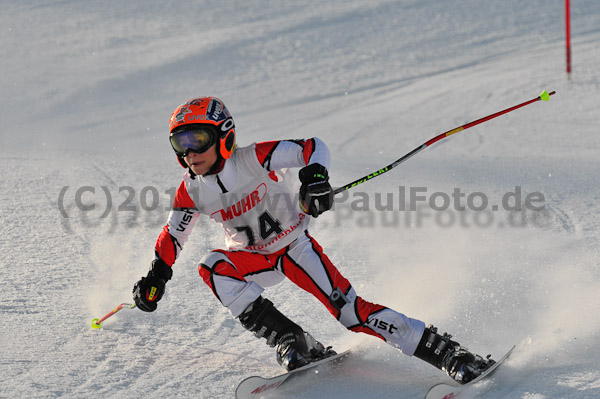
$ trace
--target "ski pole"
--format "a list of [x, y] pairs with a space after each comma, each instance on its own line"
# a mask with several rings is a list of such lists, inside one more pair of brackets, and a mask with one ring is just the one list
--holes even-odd
[[101, 324], [102, 322], [115, 314], [119, 311], [124, 308], [128, 308], [131, 309], [136, 307], [135, 303], [122, 303], [108, 313], [103, 317], [101, 319], [97, 319], [97, 318], [92, 320], [91, 325], [93, 329], [98, 329], [102, 327]]
[[347, 190], [383, 174], [387, 172], [415, 155], [427, 147], [444, 138], [472, 127], [527, 105], [539, 101], [549, 101], [549, 96], [554, 95], [555, 91], [549, 93], [544, 90], [538, 97], [498, 112], [476, 120], [445, 132], [438, 135], [406, 154], [394, 162], [371, 174], [367, 175], [334, 190], [333, 194], [336, 195], [343, 191]]

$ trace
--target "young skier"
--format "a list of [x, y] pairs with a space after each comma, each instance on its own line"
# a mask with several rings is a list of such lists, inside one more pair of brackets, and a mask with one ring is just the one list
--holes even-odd
[[[213, 97], [191, 99], [177, 108], [170, 117], [170, 142], [182, 167], [188, 169], [176, 193], [168, 221], [156, 242], [155, 257], [149, 272], [134, 285], [133, 294], [136, 305], [143, 311], [153, 312], [164, 293], [166, 282], [172, 278], [172, 267], [199, 216], [204, 213], [225, 229], [227, 250], [215, 249], [200, 260], [199, 273], [216, 297], [246, 329], [265, 339], [271, 347], [276, 347], [276, 360], [289, 371], [336, 353], [330, 347], [326, 347], [275, 308], [272, 302], [262, 296], [265, 287], [280, 283], [285, 277], [315, 296], [343, 326], [352, 331], [366, 333], [380, 338], [409, 356], [415, 356], [444, 371], [458, 382], [465, 383], [476, 377], [494, 362], [471, 353], [446, 334], [440, 335], [435, 328], [384, 306], [369, 302], [358, 296], [351, 284], [332, 263], [307, 229], [311, 217], [316, 217], [331, 208], [333, 201], [332, 189], [328, 181], [329, 151], [323, 142], [317, 138], [264, 142], [237, 149], [234, 121], [222, 101]], [[295, 177], [288, 168], [299, 168], [300, 196], [291, 188]]]

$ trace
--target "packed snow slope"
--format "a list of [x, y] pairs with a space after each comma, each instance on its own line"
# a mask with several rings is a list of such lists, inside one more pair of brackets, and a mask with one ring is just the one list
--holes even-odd
[[[231, 398], [238, 382], [252, 374], [274, 375], [280, 371], [272, 349], [240, 327], [197, 276], [197, 261], [210, 249], [223, 247], [223, 233], [206, 219], [200, 222], [177, 263], [165, 296], [153, 314], [127, 309], [108, 319], [100, 330], [91, 330], [89, 321], [130, 300], [133, 283], [146, 272], [154, 254], [153, 245], [166, 219], [170, 194], [183, 174], [167, 141], [167, 121], [174, 107], [191, 98], [208, 94], [222, 98], [235, 117], [239, 145], [273, 139], [321, 137], [332, 151], [331, 183], [338, 186], [377, 170], [441, 132], [538, 96], [542, 90], [557, 90], [548, 103], [541, 101], [442, 140], [392, 171], [339, 196], [335, 209], [312, 222], [311, 231], [361, 296], [438, 326], [477, 353], [500, 355], [515, 343], [518, 348], [495, 376], [472, 393], [479, 398], [599, 398], [600, 282], [599, 192], [600, 4], [597, 0], [572, 0], [573, 74], [570, 82], [565, 78], [564, 1], [388, 0], [197, 2], [156, 1], [33, 1], [3, 2], [1, 15], [0, 182], [0, 397]], [[315, 378], [280, 394], [287, 398], [421, 398], [431, 384], [448, 380], [441, 372], [370, 337], [347, 332], [317, 301], [287, 281], [264, 292], [281, 310], [321, 341], [338, 349], [356, 348], [357, 354], [330, 378]], [[410, 192], [421, 198], [410, 211]]]

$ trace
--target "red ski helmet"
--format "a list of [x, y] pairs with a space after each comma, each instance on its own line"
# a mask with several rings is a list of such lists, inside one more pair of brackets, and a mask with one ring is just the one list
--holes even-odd
[[[235, 147], [235, 125], [230, 113], [222, 101], [215, 97], [203, 97], [189, 100], [175, 109], [170, 118], [169, 125], [170, 137], [186, 130], [189, 124], [190, 129], [204, 125], [209, 125], [215, 128], [210, 130], [217, 131], [217, 137], [214, 138], [217, 144], [217, 155], [220, 160], [225, 160], [231, 157]], [[182, 156], [178, 156], [178, 160], [182, 167], [188, 168]]]

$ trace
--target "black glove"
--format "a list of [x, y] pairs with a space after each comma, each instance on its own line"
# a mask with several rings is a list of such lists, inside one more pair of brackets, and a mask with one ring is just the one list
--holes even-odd
[[327, 169], [322, 165], [315, 163], [302, 168], [299, 172], [299, 177], [302, 184], [300, 190], [300, 204], [303, 211], [316, 218], [317, 216], [331, 208], [333, 204], [333, 191], [331, 186], [328, 181], [329, 179]]
[[138, 308], [146, 312], [153, 312], [157, 307], [157, 303], [162, 297], [165, 291], [166, 282], [171, 279], [173, 273], [171, 267], [170, 267], [160, 259], [157, 259], [152, 262], [151, 268], [146, 277], [142, 277], [133, 287], [133, 299]]

